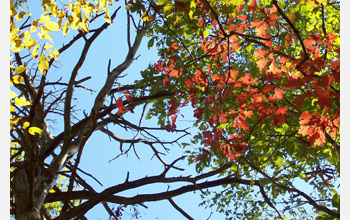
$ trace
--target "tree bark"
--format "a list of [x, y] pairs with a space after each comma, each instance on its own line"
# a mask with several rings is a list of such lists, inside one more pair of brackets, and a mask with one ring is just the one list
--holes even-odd
[[13, 189], [13, 193], [15, 198], [16, 210], [16, 219], [21, 220], [41, 220], [40, 213], [40, 207], [35, 207], [35, 202], [32, 202], [30, 198], [29, 191], [29, 185], [28, 176], [25, 170], [25, 168], [21, 168], [21, 169], [17, 171], [15, 177], [14, 175], [12, 183]]

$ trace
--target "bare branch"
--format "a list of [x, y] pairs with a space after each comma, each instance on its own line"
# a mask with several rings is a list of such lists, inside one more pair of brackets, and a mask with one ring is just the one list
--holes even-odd
[[303, 192], [295, 188], [289, 187], [281, 184], [276, 181], [275, 179], [271, 177], [256, 166], [250, 162], [247, 158], [243, 157], [240, 157], [246, 162], [255, 170], [271, 181], [274, 185], [289, 192], [294, 192], [304, 197], [309, 203], [311, 205], [315, 208], [317, 209], [325, 212], [332, 216], [339, 218], [340, 216], [340, 214], [324, 206], [317, 204], [310, 196]]
[[193, 218], [182, 209], [171, 199], [173, 198], [169, 198], [168, 200], [176, 210], [177, 210], [188, 219], [190, 220], [194, 220]]

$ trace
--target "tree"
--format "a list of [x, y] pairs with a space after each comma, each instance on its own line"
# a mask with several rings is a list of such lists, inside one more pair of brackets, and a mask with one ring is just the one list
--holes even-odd
[[[240, 0], [174, 0], [130, 0], [125, 2], [105, 0], [91, 2], [79, 0], [62, 4], [51, 0], [44, 0], [42, 4], [42, 13], [36, 16], [31, 14], [24, 1], [11, 2], [11, 53], [10, 80], [12, 84], [11, 102], [11, 214], [19, 219], [85, 219], [84, 214], [101, 202], [112, 218], [119, 219], [122, 207], [167, 199], [188, 219], [193, 219], [173, 202], [172, 198], [193, 191], [201, 191], [204, 206], [214, 206], [229, 219], [260, 219], [294, 217], [299, 219], [332, 219], [340, 217], [339, 201], [340, 105], [340, 49], [339, 2], [322, 0], [277, 1], [273, 0], [248, 1]], [[125, 181], [97, 193], [78, 173], [84, 147], [91, 136], [99, 130], [120, 144], [121, 154], [130, 154], [137, 144], [145, 144], [153, 150], [155, 156], [164, 166], [164, 171], [158, 175], [132, 180], [127, 176]], [[74, 95], [78, 89], [91, 90], [82, 84], [92, 77], [79, 78], [79, 72], [95, 40], [114, 23], [117, 14], [126, 7], [127, 47], [125, 60], [114, 68], [109, 60], [104, 85], [96, 92], [90, 110], [85, 108], [83, 114], [78, 114]], [[156, 46], [161, 59], [140, 73], [141, 77], [132, 84], [119, 84], [123, 77], [136, 78], [131, 74], [123, 75], [136, 58], [139, 46], [146, 36], [150, 47]], [[187, 153], [170, 163], [164, 162], [161, 148], [170, 155], [167, 146], [176, 144], [185, 136], [190, 135], [188, 129], [178, 129], [184, 108], [191, 108], [196, 119], [192, 126], [198, 129], [198, 134], [191, 136], [191, 142], [181, 144]], [[80, 42], [84, 43], [81, 52], [67, 79], [56, 79], [51, 75], [61, 56]], [[156, 183], [172, 184], [179, 182], [187, 183], [181, 187], [152, 194], [139, 194], [132, 197], [119, 196], [121, 192]], [[170, 177], [169, 170], [182, 170], [175, 164], [185, 159], [196, 167], [198, 175]], [[116, 125], [137, 133], [133, 138], [122, 138], [114, 130]], [[54, 136], [51, 120], [56, 117], [63, 121], [63, 129]], [[142, 127], [142, 118], [158, 119], [158, 127]], [[153, 132], [167, 132], [175, 136], [173, 140], [163, 141]], [[125, 119], [127, 114], [132, 114], [140, 109], [139, 123]], [[72, 39], [65, 41], [61, 47], [53, 43], [59, 34]], [[219, 193], [214, 193], [210, 189], [217, 186], [225, 188]], [[108, 202], [120, 205], [117, 211], [110, 209]], [[68, 177], [67, 188], [62, 182], [64, 177]], [[145, 105], [151, 104], [147, 112]]]

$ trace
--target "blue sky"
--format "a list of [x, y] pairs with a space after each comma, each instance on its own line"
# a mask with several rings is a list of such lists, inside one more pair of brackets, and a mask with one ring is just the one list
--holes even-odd
[[[97, 130], [92, 136], [84, 148], [83, 155], [79, 167], [86, 172], [91, 174], [103, 184], [103, 188], [93, 179], [83, 174], [78, 172], [81, 176], [99, 192], [108, 187], [124, 182], [128, 171], [130, 172], [130, 180], [135, 180], [146, 176], [159, 175], [165, 167], [154, 157], [152, 161], [153, 153], [149, 146], [141, 144], [135, 146], [140, 159], [136, 157], [133, 151], [110, 162], [109, 161], [120, 153], [118, 142], [109, 139], [107, 135]], [[77, 80], [90, 76], [93, 78], [82, 84], [87, 87], [97, 91], [102, 87], [106, 80], [108, 60], [111, 59], [111, 68], [117, 67], [124, 60], [128, 50], [126, 39], [126, 17], [123, 5], [112, 25], [100, 35], [92, 45], [84, 64], [78, 74]], [[84, 42], [81, 40], [72, 47], [60, 55], [58, 63], [53, 64], [59, 68], [52, 68], [48, 73], [48, 77], [53, 80], [63, 78], [62, 82], [67, 81], [74, 66], [80, 55]], [[133, 84], [134, 80], [140, 78], [140, 71], [146, 68], [150, 62], [156, 62], [158, 58], [155, 48], [148, 50], [147, 45], [148, 39], [145, 37], [136, 56], [141, 55], [124, 73], [128, 76], [120, 80], [120, 84]], [[148, 209], [138, 206], [143, 219], [185, 219], [167, 200], [158, 202], [146, 203]], [[202, 207], [198, 208], [200, 201], [200, 193], [190, 193], [174, 198], [175, 202], [195, 219], [207, 219], [213, 210]], [[72, 103], [77, 105], [77, 117], [82, 118], [83, 110], [90, 111], [97, 92], [93, 93], [76, 87], [74, 94], [77, 101]], [[169, 185], [163, 184], [156, 184], [139, 189], [132, 190], [119, 194], [126, 196], [133, 196], [138, 193], [164, 192]], [[86, 214], [87, 219], [107, 219], [108, 215], [102, 205], [98, 205]], [[168, 146], [171, 150], [169, 156], [163, 159], [169, 163], [183, 155], [183, 151], [178, 145]], [[194, 167], [189, 167], [186, 161], [179, 163], [182, 168], [186, 168], [186, 172], [170, 171], [168, 176], [189, 175], [195, 175]], [[63, 117], [50, 115], [53, 119], [57, 119], [55, 124], [51, 123], [54, 136], [63, 130]], [[56, 48], [60, 48], [63, 42], [68, 42], [72, 37], [71, 33], [66, 39], [60, 33], [55, 33], [53, 38]], [[190, 127], [184, 120], [192, 120], [193, 111], [187, 110], [184, 114], [186, 118], [177, 118], [183, 122], [178, 125], [178, 129]], [[109, 128], [123, 138], [129, 138], [134, 136], [119, 127], [113, 128], [109, 125]], [[137, 124], [140, 116], [140, 108], [135, 110], [135, 114], [127, 113], [124, 117]], [[28, 2], [33, 14], [40, 13], [40, 0], [34, 0], [35, 4]], [[172, 133], [162, 132], [160, 136], [162, 140], [174, 140], [177, 136]], [[143, 126], [158, 127], [157, 120], [144, 121]], [[132, 219], [127, 213], [130, 207], [127, 207], [122, 219]], [[214, 212], [210, 219], [223, 219]], [[173, 184], [171, 189], [186, 184]]]

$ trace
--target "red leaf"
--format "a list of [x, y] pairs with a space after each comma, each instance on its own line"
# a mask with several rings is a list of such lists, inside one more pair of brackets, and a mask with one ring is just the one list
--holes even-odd
[[270, 52], [260, 49], [258, 49], [254, 52], [253, 57], [256, 59], [260, 59], [260, 58], [265, 56], [265, 55], [269, 53]]
[[215, 82], [224, 83], [224, 77], [218, 74], [215, 74], [211, 76], [212, 81]]
[[321, 108], [325, 108], [328, 112], [329, 107], [330, 107], [333, 101], [333, 100], [330, 96], [330, 91], [324, 91], [320, 89], [317, 89], [315, 92], [315, 94], [318, 98], [317, 105], [318, 103]]
[[307, 125], [312, 117], [312, 115], [308, 112], [310, 111], [305, 111], [307, 112], [303, 112], [299, 118], [301, 126], [302, 125]]
[[268, 59], [267, 59], [263, 57], [261, 58], [256, 62], [257, 66], [261, 72], [262, 71], [265, 70], [266, 66], [268, 62]]
[[194, 117], [198, 118], [202, 118], [204, 108], [203, 110], [203, 108], [199, 108], [195, 110], [194, 111]]
[[245, 73], [243, 77], [242, 77], [237, 80], [243, 84], [249, 85], [250, 84], [253, 82], [251, 75], [249, 73]]
[[256, 0], [252, 0], [249, 5], [250, 8], [253, 14], [255, 13], [257, 5]]
[[274, 74], [279, 74], [280, 72], [280, 70], [277, 66], [274, 60], [270, 65], [269, 67], [269, 71], [273, 73]]
[[174, 97], [173, 97], [170, 102], [171, 106], [170, 106], [168, 114], [171, 115], [175, 114], [177, 109], [180, 105]]
[[265, 95], [261, 93], [257, 93], [257, 94], [252, 95], [251, 100], [252, 103], [262, 103], [265, 98], [266, 100], [266, 96]]
[[163, 80], [163, 84], [166, 88], [167, 87], [170, 85], [168, 77], [164, 77], [166, 78]]
[[132, 96], [131, 96], [129, 91], [125, 91], [123, 92], [128, 102], [132, 102], [133, 101]]
[[286, 113], [288, 110], [288, 108], [284, 106], [280, 106], [276, 112], [274, 113], [277, 115], [282, 115], [286, 114]]
[[274, 117], [273, 118], [271, 123], [276, 127], [280, 126], [281, 125], [285, 122], [286, 118], [286, 115], [282, 115], [282, 116], [280, 115], [278, 115]]
[[170, 55], [171, 53], [179, 48], [179, 46], [177, 46], [177, 42], [174, 42], [170, 47], [168, 52], [167, 55]]
[[340, 118], [337, 118], [333, 120], [334, 127], [335, 126], [339, 128], [340, 126]]
[[179, 70], [171, 69], [169, 73], [167, 74], [170, 76], [178, 77], [182, 75], [182, 71], [180, 68]]
[[275, 95], [277, 99], [282, 99], [283, 97], [283, 95], [284, 91], [279, 89], [279, 88], [276, 87], [275, 90]]
[[245, 111], [243, 112], [245, 116], [246, 117], [251, 118], [253, 115], [253, 111], [247, 110], [249, 111]]
[[285, 57], [281, 57], [280, 59], [279, 57], [279, 61], [282, 63], [289, 62], [290, 60], [290, 58]]
[[239, 18], [239, 19], [243, 21], [246, 21], [247, 17], [247, 15], [242, 15], [237, 17]]
[[184, 80], [187, 87], [187, 88], [191, 89], [193, 86], [193, 78], [185, 78], [185, 80]]
[[242, 128], [245, 132], [249, 130], [250, 125], [247, 123], [245, 123], [242, 119], [239, 123], [239, 128]]
[[230, 69], [230, 79], [236, 80], [238, 73], [238, 71], [233, 69]]
[[266, 85], [263, 90], [263, 93], [268, 93], [276, 86], [272, 85]]
[[119, 97], [115, 104], [112, 105], [113, 108], [118, 108], [117, 116], [118, 115], [119, 115], [125, 112], [123, 111], [126, 109], [127, 109], [124, 105], [122, 99]]

